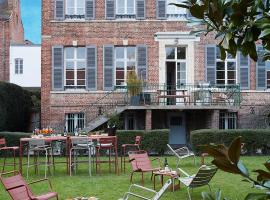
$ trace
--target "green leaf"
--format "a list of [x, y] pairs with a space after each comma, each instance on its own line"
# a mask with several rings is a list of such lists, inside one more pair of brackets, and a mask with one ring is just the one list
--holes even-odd
[[235, 165], [231, 164], [231, 162], [225, 158], [215, 158], [212, 162], [212, 164], [216, 165], [219, 169], [223, 170], [223, 171], [235, 174], [239, 174], [241, 173], [240, 171]]
[[237, 163], [238, 163], [240, 157], [241, 149], [241, 137], [237, 137], [239, 138], [234, 139], [231, 144], [228, 150], [228, 155], [231, 161], [236, 164]]
[[219, 189], [216, 193], [216, 200], [221, 200], [221, 190]]
[[268, 28], [264, 30], [263, 30], [259, 36], [260, 39], [269, 35], [270, 35], [270, 29]]
[[204, 5], [201, 6], [196, 4], [190, 7], [190, 11], [191, 15], [195, 17], [200, 19], [204, 19], [204, 15], [205, 7]]
[[249, 176], [249, 174], [248, 170], [240, 160], [237, 165], [238, 169], [241, 171], [242, 175], [243, 175], [247, 177]]
[[270, 173], [263, 170], [254, 170], [254, 172], [256, 172], [260, 175], [257, 176], [257, 180], [260, 181], [266, 180], [270, 180]]
[[265, 200], [269, 199], [270, 195], [268, 194], [255, 193], [252, 193], [248, 194], [245, 198], [245, 200]]
[[263, 183], [263, 186], [270, 188], [270, 180], [266, 181]]
[[209, 193], [205, 192], [202, 192], [201, 194], [203, 198], [203, 200], [215, 200], [213, 196]]

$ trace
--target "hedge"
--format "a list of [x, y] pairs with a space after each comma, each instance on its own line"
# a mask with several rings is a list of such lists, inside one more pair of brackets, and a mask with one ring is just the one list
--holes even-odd
[[19, 86], [18, 86], [14, 84], [4, 82], [0, 82], [0, 131], [25, 132], [27, 131], [29, 125], [31, 110], [31, 106], [32, 106], [30, 93]]
[[20, 142], [20, 138], [29, 137], [30, 137], [32, 133], [15, 132], [0, 132], [0, 138], [5, 138], [6, 142], [7, 142], [7, 146], [19, 146]]
[[233, 140], [233, 139], [239, 136], [242, 136], [242, 142], [245, 143], [244, 149], [245, 149], [247, 154], [251, 155], [256, 154], [258, 149], [261, 149], [263, 155], [264, 154], [269, 154], [270, 152], [270, 129], [237, 129], [229, 130], [209, 129], [203, 129], [201, 130], [192, 131], [191, 134], [191, 143], [193, 147], [193, 150], [198, 153], [202, 150], [199, 145], [203, 145], [211, 143], [220, 144], [224, 144], [228, 147]]
[[118, 137], [118, 145], [119, 149], [123, 144], [134, 144], [135, 140], [135, 137], [138, 135], [142, 136], [142, 144], [141, 149], [145, 150], [151, 154], [156, 154], [163, 155], [166, 150], [167, 150], [167, 146], [169, 135], [169, 130], [165, 129], [161, 129], [163, 130], [153, 130], [149, 131], [139, 130], [119, 130], [115, 133]]

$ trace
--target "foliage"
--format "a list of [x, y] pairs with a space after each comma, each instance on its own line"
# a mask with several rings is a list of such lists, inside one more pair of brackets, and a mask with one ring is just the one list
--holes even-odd
[[122, 144], [134, 144], [135, 140], [135, 137], [138, 135], [142, 136], [142, 145], [141, 149], [143, 149], [147, 151], [151, 154], [155, 154], [157, 153], [162, 156], [167, 149], [167, 146], [166, 146], [168, 142], [169, 130], [165, 129], [163, 130], [153, 130], [149, 131], [139, 130], [125, 130], [117, 131], [116, 135], [118, 136], [118, 145], [120, 148]]
[[0, 131], [27, 131], [29, 124], [30, 117], [31, 111], [31, 98], [29, 92], [14, 84], [7, 83], [3, 82], [0, 82]]
[[35, 110], [39, 111], [41, 107], [41, 94], [40, 89], [32, 89], [28, 90], [30, 94], [32, 103], [32, 109]]
[[259, 169], [252, 171], [257, 173], [257, 178], [255, 179], [252, 178], [249, 171], [244, 164], [240, 161], [241, 143], [241, 137], [237, 137], [239, 138], [234, 139], [228, 148], [222, 144], [216, 145], [214, 144], [206, 145], [203, 150], [215, 159], [211, 163], [215, 165], [220, 169], [226, 172], [240, 175], [244, 177], [244, 181], [251, 183], [253, 187], [267, 190], [269, 192], [263, 193], [265, 194], [259, 193], [250, 193], [246, 196], [245, 200], [250, 200], [254, 199], [259, 200], [265, 200], [270, 198], [270, 159], [264, 165], [266, 170]]
[[7, 142], [7, 146], [19, 146], [20, 144], [20, 138], [29, 137], [30, 137], [32, 133], [15, 132], [0, 132], [0, 138], [5, 138], [6, 142]]
[[269, 156], [270, 146], [270, 129], [234, 129], [230, 130], [210, 129], [201, 129], [203, 130], [199, 130], [193, 131], [191, 133], [191, 143], [193, 147], [195, 152], [199, 153], [201, 149], [199, 145], [206, 145], [211, 143], [220, 144], [224, 144], [228, 146], [236, 137], [242, 136], [242, 142], [245, 143], [244, 148], [245, 153], [251, 155], [257, 154], [256, 153], [257, 149], [261, 149], [263, 155], [264, 154], [268, 154]]
[[117, 128], [117, 129], [121, 128], [123, 124], [121, 120], [120, 119], [120, 115], [116, 113], [112, 113], [114, 114], [108, 115], [109, 119], [107, 123], [107, 126], [110, 128]]
[[138, 77], [135, 71], [136, 70], [131, 70], [133, 71], [128, 72], [127, 79], [127, 86], [128, 92], [130, 96], [135, 96], [139, 94], [140, 94], [140, 93], [142, 89], [142, 82]]
[[[224, 60], [227, 52], [235, 57], [237, 51], [241, 51], [244, 56], [249, 55], [253, 60], [257, 61], [256, 43], [261, 40], [263, 46], [266, 50], [270, 50], [270, 27], [269, 0], [264, 3], [263, 0], [187, 0], [182, 3], [173, 5], [189, 9], [192, 16], [197, 19], [190, 19], [190, 23], [198, 25], [205, 25], [206, 29], [197, 31], [196, 33], [203, 32], [207, 35], [210, 31], [215, 33], [215, 38], [220, 40], [219, 46], [221, 50], [221, 56]], [[265, 59], [270, 59], [270, 53], [265, 54]]]

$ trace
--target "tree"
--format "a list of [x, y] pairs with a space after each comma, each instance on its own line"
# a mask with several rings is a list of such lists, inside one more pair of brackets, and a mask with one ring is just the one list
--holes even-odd
[[[176, 6], [188, 9], [193, 17], [188, 22], [197, 25], [204, 25], [206, 29], [197, 31], [194, 32], [199, 33], [204, 32], [206, 35], [210, 32], [215, 32], [215, 38], [220, 40], [219, 45], [222, 59], [226, 58], [226, 52], [234, 56], [236, 56], [237, 51], [241, 51], [244, 56], [248, 55], [255, 61], [257, 61], [258, 57], [256, 49], [256, 44], [261, 43], [264, 49], [270, 51], [270, 17], [269, 0], [186, 0], [180, 4], [172, 4]], [[270, 59], [270, 53], [265, 51], [266, 52], [263, 57], [265, 61]]]

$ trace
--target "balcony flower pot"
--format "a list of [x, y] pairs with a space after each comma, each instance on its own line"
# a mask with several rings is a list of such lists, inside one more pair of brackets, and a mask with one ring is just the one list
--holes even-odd
[[109, 136], [115, 136], [116, 132], [116, 130], [122, 126], [122, 121], [120, 120], [120, 116], [116, 113], [114, 113], [108, 116], [109, 119], [107, 123], [107, 131]]
[[140, 94], [142, 90], [142, 83], [140, 79], [138, 77], [135, 71], [136, 70], [133, 70], [129, 72], [127, 78], [127, 90], [130, 97], [130, 105], [136, 106], [140, 104]]

